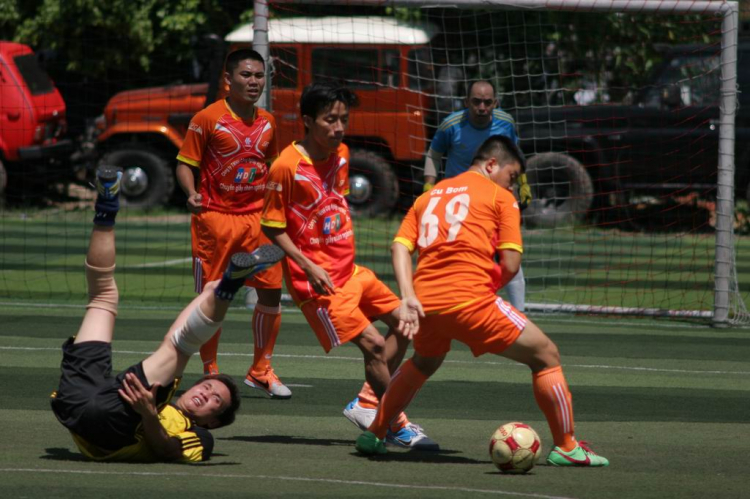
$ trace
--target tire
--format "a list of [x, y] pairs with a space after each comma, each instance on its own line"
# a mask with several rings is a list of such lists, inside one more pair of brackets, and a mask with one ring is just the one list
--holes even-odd
[[162, 206], [168, 203], [175, 189], [175, 178], [173, 170], [164, 158], [149, 148], [135, 145], [127, 147], [122, 147], [105, 154], [99, 163], [113, 165], [123, 169], [123, 176], [121, 186], [121, 195], [127, 206], [146, 208]]
[[382, 157], [372, 151], [353, 149], [351, 152], [349, 173], [350, 185], [350, 193], [347, 198], [350, 209], [354, 214], [362, 216], [384, 215], [393, 211], [397, 203], [399, 190], [398, 181], [389, 163]]
[[548, 228], [576, 222], [583, 219], [592, 203], [593, 195], [593, 184], [587, 171], [577, 160], [565, 154], [559, 153], [542, 153], [534, 156], [527, 162], [527, 175], [532, 191], [532, 201], [523, 213], [524, 222], [530, 227]]

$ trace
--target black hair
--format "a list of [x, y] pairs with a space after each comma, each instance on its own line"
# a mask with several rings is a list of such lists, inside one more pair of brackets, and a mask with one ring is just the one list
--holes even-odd
[[468, 100], [469, 97], [470, 99], [471, 92], [475, 84], [482, 83], [489, 84], [492, 89], [493, 99], [496, 95], [496, 90], [494, 85], [491, 81], [485, 80], [475, 80], [468, 84], [466, 95]]
[[300, 111], [302, 116], [308, 116], [314, 119], [323, 111], [330, 108], [335, 102], [342, 102], [349, 108], [356, 107], [359, 102], [357, 95], [349, 89], [333, 81], [316, 81], [306, 86], [303, 90], [300, 100]]
[[233, 423], [235, 419], [235, 415], [240, 406], [240, 402], [241, 398], [238, 386], [230, 376], [225, 374], [213, 374], [209, 375], [206, 375], [195, 384], [197, 385], [207, 380], [215, 380], [224, 384], [228, 389], [230, 393], [230, 404], [222, 413], [217, 416], [219, 423], [215, 428], [227, 426]]
[[262, 56], [255, 50], [247, 48], [241, 48], [232, 52], [227, 56], [225, 64], [225, 69], [230, 75], [234, 73], [240, 62], [244, 60], [249, 59], [260, 62], [265, 70], [265, 62]]
[[483, 142], [477, 150], [472, 161], [472, 165], [482, 161], [486, 161], [493, 157], [497, 159], [498, 163], [502, 165], [511, 162], [519, 162], [522, 174], [526, 169], [526, 163], [525, 156], [518, 145], [509, 137], [504, 135], [492, 135]]

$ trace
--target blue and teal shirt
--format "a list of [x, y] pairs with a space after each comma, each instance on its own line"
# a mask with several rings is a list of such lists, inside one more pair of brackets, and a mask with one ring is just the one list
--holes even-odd
[[447, 154], [447, 161], [445, 177], [450, 178], [466, 171], [470, 165], [477, 149], [486, 139], [493, 135], [504, 135], [510, 137], [517, 144], [518, 140], [515, 128], [515, 123], [511, 115], [499, 109], [493, 110], [493, 118], [491, 124], [483, 129], [477, 129], [470, 123], [468, 109], [454, 112], [445, 119], [434, 136], [430, 148], [442, 154]]

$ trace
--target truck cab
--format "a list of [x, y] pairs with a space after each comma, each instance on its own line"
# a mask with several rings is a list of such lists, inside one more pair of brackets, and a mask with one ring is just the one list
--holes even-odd
[[[353, 210], [366, 214], [386, 214], [397, 206], [400, 191], [410, 194], [415, 185], [412, 179], [412, 166], [422, 162], [428, 140], [424, 112], [431, 107], [424, 92], [419, 91], [421, 82], [414, 68], [420, 54], [438, 32], [433, 25], [408, 23], [385, 17], [324, 17], [320, 18], [286, 18], [268, 20], [271, 78], [266, 87], [271, 93], [270, 110], [276, 118], [278, 143], [281, 148], [305, 135], [299, 111], [299, 100], [303, 87], [317, 79], [331, 79], [342, 82], [357, 93], [361, 105], [352, 110], [349, 129], [345, 141], [351, 149], [350, 190], [349, 202]], [[175, 190], [174, 169], [176, 154], [182, 144], [190, 118], [206, 105], [226, 95], [221, 70], [215, 76], [220, 84], [184, 85], [124, 92], [113, 97], [107, 105], [98, 139], [99, 146], [109, 151], [102, 160], [124, 167], [123, 194], [130, 204], [152, 206], [166, 202]], [[225, 36], [230, 50], [252, 46], [253, 27], [248, 23]], [[211, 86], [218, 89], [217, 95], [209, 95]]]
[[68, 156], [72, 150], [71, 142], [63, 138], [66, 128], [66, 106], [59, 92], [50, 78], [40, 66], [32, 49], [26, 45], [0, 40], [0, 195], [7, 188], [9, 178], [12, 188], [51, 180], [60, 175], [67, 175], [69, 168]]

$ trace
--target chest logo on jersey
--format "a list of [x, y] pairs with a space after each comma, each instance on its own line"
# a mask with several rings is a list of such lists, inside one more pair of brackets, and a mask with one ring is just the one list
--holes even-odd
[[257, 168], [253, 167], [242, 167], [238, 168], [234, 179], [234, 183], [252, 183], [255, 179], [257, 172]]
[[324, 219], [323, 226], [323, 235], [335, 234], [340, 230], [341, 226], [341, 216], [338, 212], [336, 214], [329, 216]]

